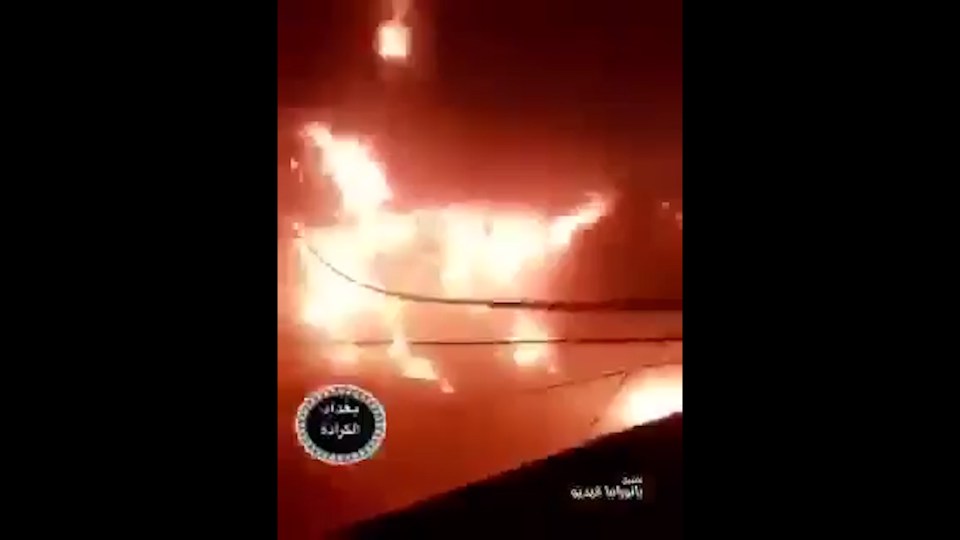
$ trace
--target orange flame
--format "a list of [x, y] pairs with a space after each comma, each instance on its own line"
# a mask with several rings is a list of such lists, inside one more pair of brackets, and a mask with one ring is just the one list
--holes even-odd
[[618, 426], [625, 428], [650, 422], [683, 411], [682, 368], [675, 366], [652, 368], [639, 374], [630, 381], [613, 408], [615, 418], [613, 420]]
[[[452, 384], [442, 376], [435, 362], [409, 347], [404, 305], [395, 299], [361, 288], [328, 271], [314, 256], [310, 247], [356, 280], [382, 288], [412, 291], [438, 291], [447, 296], [503, 297], [530, 296], [529, 292], [543, 277], [543, 269], [563, 254], [577, 232], [592, 226], [608, 212], [608, 203], [599, 195], [590, 195], [583, 205], [562, 216], [551, 218], [520, 211], [504, 212], [490, 208], [464, 205], [420, 209], [407, 213], [394, 211], [387, 207], [393, 195], [384, 166], [375, 158], [372, 149], [357, 139], [335, 134], [323, 124], [309, 124], [303, 131], [307, 143], [321, 153], [318, 173], [335, 185], [340, 197], [340, 210], [335, 225], [318, 228], [296, 224], [301, 279], [299, 285], [300, 319], [337, 342], [356, 340], [364, 332], [384, 332], [393, 337], [385, 355], [405, 378], [436, 381], [444, 393], [454, 392]], [[514, 344], [511, 357], [518, 366], [541, 366], [553, 371], [548, 344]], [[550, 335], [543, 322], [526, 313], [516, 313], [511, 329], [510, 340], [536, 340]], [[330, 350], [336, 362], [356, 362], [361, 355], [355, 347], [340, 347]], [[486, 310], [479, 309], [472, 312], [482, 316]], [[389, 264], [400, 259], [404, 264]]]

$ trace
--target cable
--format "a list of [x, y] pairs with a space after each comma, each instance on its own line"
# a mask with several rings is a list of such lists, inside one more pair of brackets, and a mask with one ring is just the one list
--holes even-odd
[[596, 411], [587, 428], [592, 434], [612, 406], [616, 403], [618, 398], [623, 392], [628, 382], [642, 372], [670, 366], [682, 366], [682, 360], [674, 360], [674, 361], [640, 365], [634, 367], [602, 372], [596, 375], [561, 382], [518, 391], [517, 394], [544, 392], [550, 391], [558, 388], [573, 387], [597, 381], [615, 377], [619, 379], [608, 400]]
[[682, 360], [667, 361], [654, 364], [644, 364], [637, 366], [606, 371], [577, 378], [570, 379], [540, 386], [513, 389], [506, 393], [499, 391], [491, 393], [475, 394], [453, 394], [454, 400], [462, 404], [468, 403], [472, 408], [486, 400], [495, 401], [503, 401], [515, 397], [543, 394], [560, 389], [577, 387], [603, 380], [616, 378], [618, 381], [609, 398], [595, 413], [587, 427], [591, 433], [604, 417], [604, 415], [617, 400], [630, 380], [645, 371], [675, 366], [682, 366]]
[[556, 389], [573, 387], [597, 381], [615, 377], [624, 377], [632, 370], [623, 369], [618, 370], [605, 371], [598, 374], [575, 379], [568, 379], [568, 380], [541, 386], [521, 389], [516, 392], [518, 394], [527, 394], [552, 391]]
[[[644, 311], [682, 310], [682, 301], [658, 301], [630, 299], [596, 302], [557, 302], [534, 300], [519, 300], [501, 301], [466, 298], [447, 298], [393, 291], [357, 280], [334, 266], [323, 258], [313, 246], [307, 245], [307, 249], [329, 270], [343, 279], [359, 287], [384, 295], [411, 302], [450, 305], [485, 306], [494, 309], [522, 309], [552, 311], [575, 312]], [[431, 339], [406, 341], [407, 346], [503, 346], [533, 344], [558, 345], [603, 345], [682, 342], [682, 336], [634, 337], [585, 338], [563, 337], [540, 339], [441, 340]], [[682, 365], [682, 361], [671, 361], [603, 372], [581, 378], [571, 379], [537, 387], [518, 389], [511, 393], [516, 396], [549, 392], [557, 389], [574, 387], [609, 378], [618, 378], [617, 384], [606, 404], [596, 412], [588, 425], [588, 430], [593, 432], [610, 406], [622, 392], [627, 382], [639, 372], [669, 366]], [[359, 347], [375, 347], [390, 346], [394, 340], [382, 339], [351, 341], [339, 340], [329, 342], [334, 345], [347, 345]], [[489, 399], [503, 400], [505, 396], [498, 392]], [[477, 395], [468, 398], [471, 403], [476, 403]]]
[[[606, 379], [617, 378], [618, 381], [609, 398], [595, 413], [587, 427], [588, 431], [592, 434], [627, 386], [628, 382], [644, 371], [673, 366], [682, 366], [682, 360], [674, 360], [674, 361], [646, 364], [629, 368], [606, 371], [596, 374], [536, 387], [520, 389], [510, 393], [516, 396], [549, 392], [557, 389], [575, 387]], [[506, 397], [501, 393], [488, 397], [493, 400], [501, 400]], [[475, 403], [477, 399], [474, 395], [468, 398], [471, 403]]]
[[307, 249], [329, 270], [341, 278], [357, 286], [379, 294], [400, 299], [408, 302], [468, 306], [481, 306], [493, 309], [506, 309], [569, 312], [633, 312], [678, 311], [682, 310], [682, 300], [674, 299], [646, 299], [634, 298], [612, 299], [600, 301], [553, 301], [524, 299], [500, 300], [473, 298], [457, 298], [441, 297], [389, 290], [372, 284], [362, 282], [345, 273], [326, 260], [313, 246], [306, 244]]
[[619, 396], [623, 388], [631, 376], [631, 372], [628, 370], [623, 370], [619, 381], [606, 405], [596, 413], [587, 428], [592, 432], [602, 419], [604, 412], [610, 408], [611, 404], [615, 402], [617, 397]]
[[[604, 345], [683, 342], [682, 336], [669, 336], [667, 337], [615, 337], [605, 338], [587, 337], [583, 338], [563, 337], [540, 339], [501, 339], [479, 340], [408, 340], [404, 342], [410, 346], [490, 346], [533, 345], [539, 344], [550, 345]], [[394, 341], [387, 339], [375, 339], [354, 341], [344, 340], [328, 341], [332, 345], [348, 345], [360, 347], [371, 347], [390, 346]]]

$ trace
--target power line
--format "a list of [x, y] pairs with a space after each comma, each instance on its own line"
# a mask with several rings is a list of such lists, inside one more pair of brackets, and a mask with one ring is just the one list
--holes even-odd
[[631, 376], [631, 371], [627, 370], [623, 370], [618, 383], [606, 405], [596, 412], [588, 427], [591, 432], [599, 423], [602, 419], [605, 413], [616, 400], [622, 391], [625, 385]]
[[594, 375], [578, 378], [538, 387], [520, 390], [515, 394], [520, 395], [534, 393], [545, 393], [555, 389], [575, 387], [602, 380], [616, 378], [618, 381], [609, 398], [595, 412], [587, 428], [592, 433], [608, 413], [628, 385], [629, 381], [644, 371], [673, 366], [682, 366], [682, 360], [675, 360], [668, 362], [662, 362], [655, 364], [646, 364], [634, 367], [602, 372]]
[[[329, 270], [341, 278], [356, 286], [387, 296], [411, 302], [447, 305], [482, 306], [494, 309], [519, 309], [568, 312], [652, 311], [683, 309], [681, 301], [656, 301], [637, 299], [624, 299], [595, 302], [562, 302], [535, 300], [516, 300], [502, 301], [468, 298], [448, 298], [395, 291], [362, 282], [337, 268], [321, 256], [313, 246], [307, 245], [307, 249]], [[435, 339], [405, 340], [407, 346], [510, 346], [535, 344], [552, 345], [607, 345], [682, 342], [682, 336], [632, 337], [560, 337], [540, 339], [501, 339], [459, 340]], [[682, 365], [682, 359], [609, 371], [541, 386], [516, 390], [512, 393], [516, 396], [551, 392], [558, 389], [575, 387], [606, 379], [616, 378], [618, 382], [607, 403], [596, 411], [587, 428], [593, 432], [610, 406], [622, 392], [627, 382], [639, 372], [664, 367]], [[373, 339], [352, 341], [338, 340], [327, 342], [333, 345], [347, 345], [359, 347], [381, 347], [393, 345], [393, 339]], [[503, 394], [499, 392], [490, 399], [504, 399]], [[470, 401], [475, 402], [477, 396], [471, 396]]]
[[670, 366], [677, 366], [682, 365], [682, 361], [671, 361], [654, 364], [646, 364], [636, 367], [605, 371], [597, 374], [536, 387], [520, 389], [517, 393], [522, 394], [543, 392], [561, 388], [573, 387], [605, 379], [621, 377], [619, 384], [618, 382], [617, 393], [622, 388], [627, 380], [633, 375], [639, 372]]
[[324, 258], [313, 246], [306, 244], [307, 248], [314, 257], [330, 271], [341, 278], [357, 286], [385, 296], [396, 298], [409, 302], [447, 305], [478, 306], [494, 309], [505, 309], [568, 312], [639, 312], [678, 311], [682, 310], [682, 299], [652, 299], [634, 298], [612, 299], [597, 301], [556, 301], [525, 299], [500, 300], [475, 298], [440, 297], [392, 290], [360, 281], [339, 269]]
[[453, 394], [454, 402], [467, 403], [474, 406], [487, 400], [494, 401], [501, 401], [516, 397], [544, 394], [557, 390], [568, 388], [574, 388], [609, 379], [616, 379], [617, 383], [607, 400], [596, 411], [587, 427], [592, 432], [597, 426], [628, 385], [629, 381], [646, 371], [650, 371], [662, 368], [682, 366], [682, 360], [674, 360], [667, 362], [659, 362], [655, 364], [645, 364], [628, 368], [610, 370], [539, 386], [514, 389], [507, 392], [499, 391], [487, 394], [460, 394], [457, 400], [458, 393]]
[[[682, 336], [668, 336], [666, 337], [586, 337], [582, 338], [570, 337], [560, 337], [540, 339], [508, 339], [470, 340], [426, 339], [420, 340], [406, 340], [405, 343], [410, 346], [499, 346], [522, 345], [603, 345], [630, 344], [683, 342]], [[352, 340], [336, 340], [326, 342], [333, 345], [350, 345], [360, 347], [374, 347], [389, 346], [393, 344], [393, 340], [388, 339]]]

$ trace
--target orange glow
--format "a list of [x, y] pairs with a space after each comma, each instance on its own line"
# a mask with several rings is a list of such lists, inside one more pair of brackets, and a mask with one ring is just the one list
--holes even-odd
[[[530, 366], [545, 360], [550, 356], [550, 346], [546, 344], [526, 343], [520, 343], [515, 345], [512, 355], [513, 359], [518, 366]], [[514, 322], [512, 340], [542, 340], [550, 337], [545, 329], [529, 315], [522, 313], [518, 313]]]
[[[407, 313], [417, 307], [357, 286], [328, 271], [307, 247], [312, 248], [340, 270], [359, 281], [384, 288], [457, 297], [507, 298], [535, 296], [546, 269], [561, 257], [576, 234], [598, 222], [609, 210], [605, 198], [589, 194], [584, 204], [561, 216], [551, 218], [527, 211], [502, 211], [483, 205], [458, 205], [399, 212], [388, 207], [393, 195], [384, 166], [375, 157], [371, 148], [354, 138], [334, 134], [327, 126], [312, 123], [303, 130], [305, 142], [321, 155], [317, 178], [332, 183], [341, 195], [336, 224], [315, 228], [296, 223], [300, 276], [297, 295], [301, 322], [315, 328], [322, 337], [338, 342], [358, 340], [370, 335], [391, 335], [388, 350], [361, 350], [355, 347], [334, 347], [328, 351], [332, 362], [359, 362], [386, 358], [403, 377], [436, 382], [444, 393], [454, 392], [436, 362], [409, 347]], [[509, 356], [517, 366], [555, 371], [549, 344], [513, 344]], [[512, 312], [500, 315], [514, 318], [504, 338], [516, 340], [534, 340], [549, 337], [548, 328], [534, 313]], [[492, 315], [485, 309], [456, 311], [481, 320]]]
[[683, 411], [682, 386], [682, 369], [675, 366], [667, 368], [652, 368], [637, 375], [633, 381], [629, 381], [614, 408], [615, 421], [620, 427], [625, 428], [650, 422]]

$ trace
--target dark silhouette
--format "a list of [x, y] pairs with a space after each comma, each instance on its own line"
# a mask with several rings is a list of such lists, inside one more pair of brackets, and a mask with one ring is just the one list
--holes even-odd
[[[582, 447], [570, 450], [490, 479], [420, 503], [408, 509], [369, 521], [342, 532], [344, 538], [375, 538], [396, 537], [423, 538], [477, 537], [488, 538], [568, 538], [577, 535], [593, 538], [609, 533], [651, 540], [682, 537], [681, 509], [682, 489], [682, 415], [675, 416], [596, 440]], [[572, 488], [621, 485], [623, 478], [643, 477], [643, 500], [576, 500], [571, 494]]]

